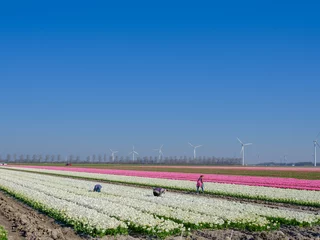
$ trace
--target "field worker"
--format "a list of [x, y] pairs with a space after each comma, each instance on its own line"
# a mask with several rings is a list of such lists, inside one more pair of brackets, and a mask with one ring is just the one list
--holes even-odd
[[203, 194], [204, 192], [204, 188], [203, 177], [205, 176], [202, 175], [198, 178], [196, 186], [197, 188], [197, 194], [199, 194], [199, 188], [201, 188]]
[[94, 187], [94, 190], [92, 191], [97, 192], [101, 192], [101, 190], [102, 186], [100, 184], [96, 184]]
[[154, 188], [153, 189], [153, 195], [158, 197], [165, 193], [166, 191], [166, 189], [158, 187]]

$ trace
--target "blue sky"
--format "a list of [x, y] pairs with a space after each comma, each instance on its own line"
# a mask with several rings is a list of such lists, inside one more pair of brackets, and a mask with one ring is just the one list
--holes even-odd
[[198, 150], [198, 155], [231, 157], [240, 155], [240, 145], [235, 138], [254, 143], [247, 151], [248, 163], [256, 162], [258, 153], [261, 161], [279, 161], [286, 153], [289, 161], [311, 161], [313, 152], [313, 140], [320, 130], [320, 114], [319, 110], [320, 80], [320, 21], [318, 15], [320, 4], [316, 1], [206, 1], [197, 3], [193, 1], [119, 1], [110, 3], [105, 1], [55, 1], [49, 3], [45, 1], [8, 1], [0, 7], [0, 79], [1, 83], [0, 106], [0, 153], [4, 156], [8, 154], [71, 154], [85, 156], [92, 154], [102, 154], [110, 148], [118, 150], [120, 155], [127, 155], [134, 143], [140, 155], [157, 155], [152, 149], [164, 144], [164, 155], [192, 155], [192, 148], [186, 143], [203, 144]]

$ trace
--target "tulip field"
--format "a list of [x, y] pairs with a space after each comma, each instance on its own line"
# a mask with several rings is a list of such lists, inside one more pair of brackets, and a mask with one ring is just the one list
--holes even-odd
[[[315, 207], [320, 207], [320, 191], [319, 181], [315, 180], [298, 181], [287, 179], [264, 180], [267, 184], [263, 184], [263, 177], [258, 180], [251, 177], [221, 176], [219, 182], [217, 176], [205, 175], [205, 195], [186, 194], [185, 191], [195, 192], [195, 181], [200, 174], [191, 174], [160, 172], [148, 172], [138, 171], [59, 167], [19, 166], [0, 167], [0, 186], [1, 190], [56, 219], [70, 225], [77, 231], [86, 233], [93, 236], [124, 234], [136, 233], [161, 237], [178, 235], [198, 229], [245, 229], [251, 231], [269, 231], [277, 229], [282, 225], [314, 226], [320, 224], [320, 216], [318, 211], [302, 211], [298, 208], [292, 208], [288, 205], [276, 208], [261, 204], [235, 200], [239, 199], [258, 199], [268, 201]], [[151, 186], [159, 186], [175, 190], [167, 192], [164, 196], [154, 197], [151, 190]], [[101, 193], [91, 192], [98, 179], [103, 188]], [[214, 198], [215, 195], [231, 196], [233, 199]]]
[[[154, 186], [164, 187], [170, 189], [192, 191], [195, 189], [195, 184], [192, 180], [196, 180], [199, 175], [176, 173], [175, 177], [173, 173], [159, 172], [153, 172], [152, 176], [148, 172], [138, 171], [116, 170], [78, 168], [56, 167], [16, 167], [13, 169], [18, 169], [26, 171], [46, 173], [54, 174], [60, 176], [69, 176], [93, 180], [103, 180], [113, 182], [153, 187]], [[292, 179], [292, 184], [298, 186], [302, 189], [301, 190], [293, 189], [293, 186], [287, 189], [278, 187], [282, 185], [281, 180], [288, 183], [288, 179], [277, 178], [278, 182], [277, 187], [268, 187], [260, 186], [259, 181], [255, 186], [253, 180], [250, 185], [209, 182], [205, 182], [205, 188], [207, 194], [227, 196], [251, 199], [257, 199], [275, 202], [295, 204], [320, 207], [320, 191], [318, 191], [320, 186], [320, 180], [306, 180], [302, 181], [298, 179]], [[206, 175], [204, 180], [207, 181], [210, 176]], [[171, 176], [171, 180], [162, 176], [167, 176]], [[231, 178], [235, 178], [234, 176], [230, 176]], [[221, 178], [221, 175], [216, 176]], [[268, 184], [267, 180], [264, 181]]]

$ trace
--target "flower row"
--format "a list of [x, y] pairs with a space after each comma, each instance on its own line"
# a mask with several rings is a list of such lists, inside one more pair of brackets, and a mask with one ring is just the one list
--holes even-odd
[[[244, 167], [244, 166], [197, 166], [186, 166], [166, 165], [156, 165], [157, 168], [164, 168], [162, 169], [171, 168], [175, 168], [179, 169], [184, 168], [184, 169], [188, 168], [197, 169], [221, 169], [226, 170], [224, 169], [231, 170], [241, 170], [260, 171], [278, 171], [299, 172], [320, 172], [320, 168], [308, 167], [290, 167], [292, 166], [284, 167], [268, 167], [248, 166]], [[155, 166], [151, 165], [144, 165], [141, 167], [149, 167], [151, 168]]]
[[[0, 184], [2, 188], [25, 201], [39, 209], [39, 207], [50, 215], [70, 224], [80, 231], [95, 235], [99, 235], [123, 233], [127, 232], [127, 229], [137, 232], [162, 236], [178, 233], [185, 230], [183, 225], [168, 219], [163, 219], [148, 213], [137, 210], [128, 206], [124, 206], [118, 203], [110, 202], [101, 202], [97, 199], [85, 196], [85, 194], [80, 195], [71, 193], [68, 189], [69, 187], [64, 178], [55, 178], [61, 189], [42, 184], [47, 181], [45, 175], [41, 180], [33, 181], [22, 173], [16, 175], [8, 171], [4, 171], [0, 169]], [[88, 192], [85, 188], [83, 193]]]

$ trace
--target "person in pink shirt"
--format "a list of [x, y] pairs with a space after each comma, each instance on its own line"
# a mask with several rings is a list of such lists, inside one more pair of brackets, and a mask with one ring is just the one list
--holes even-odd
[[201, 188], [203, 194], [204, 192], [204, 188], [203, 177], [205, 176], [202, 175], [198, 178], [196, 186], [197, 188], [197, 194], [199, 194], [199, 188]]

